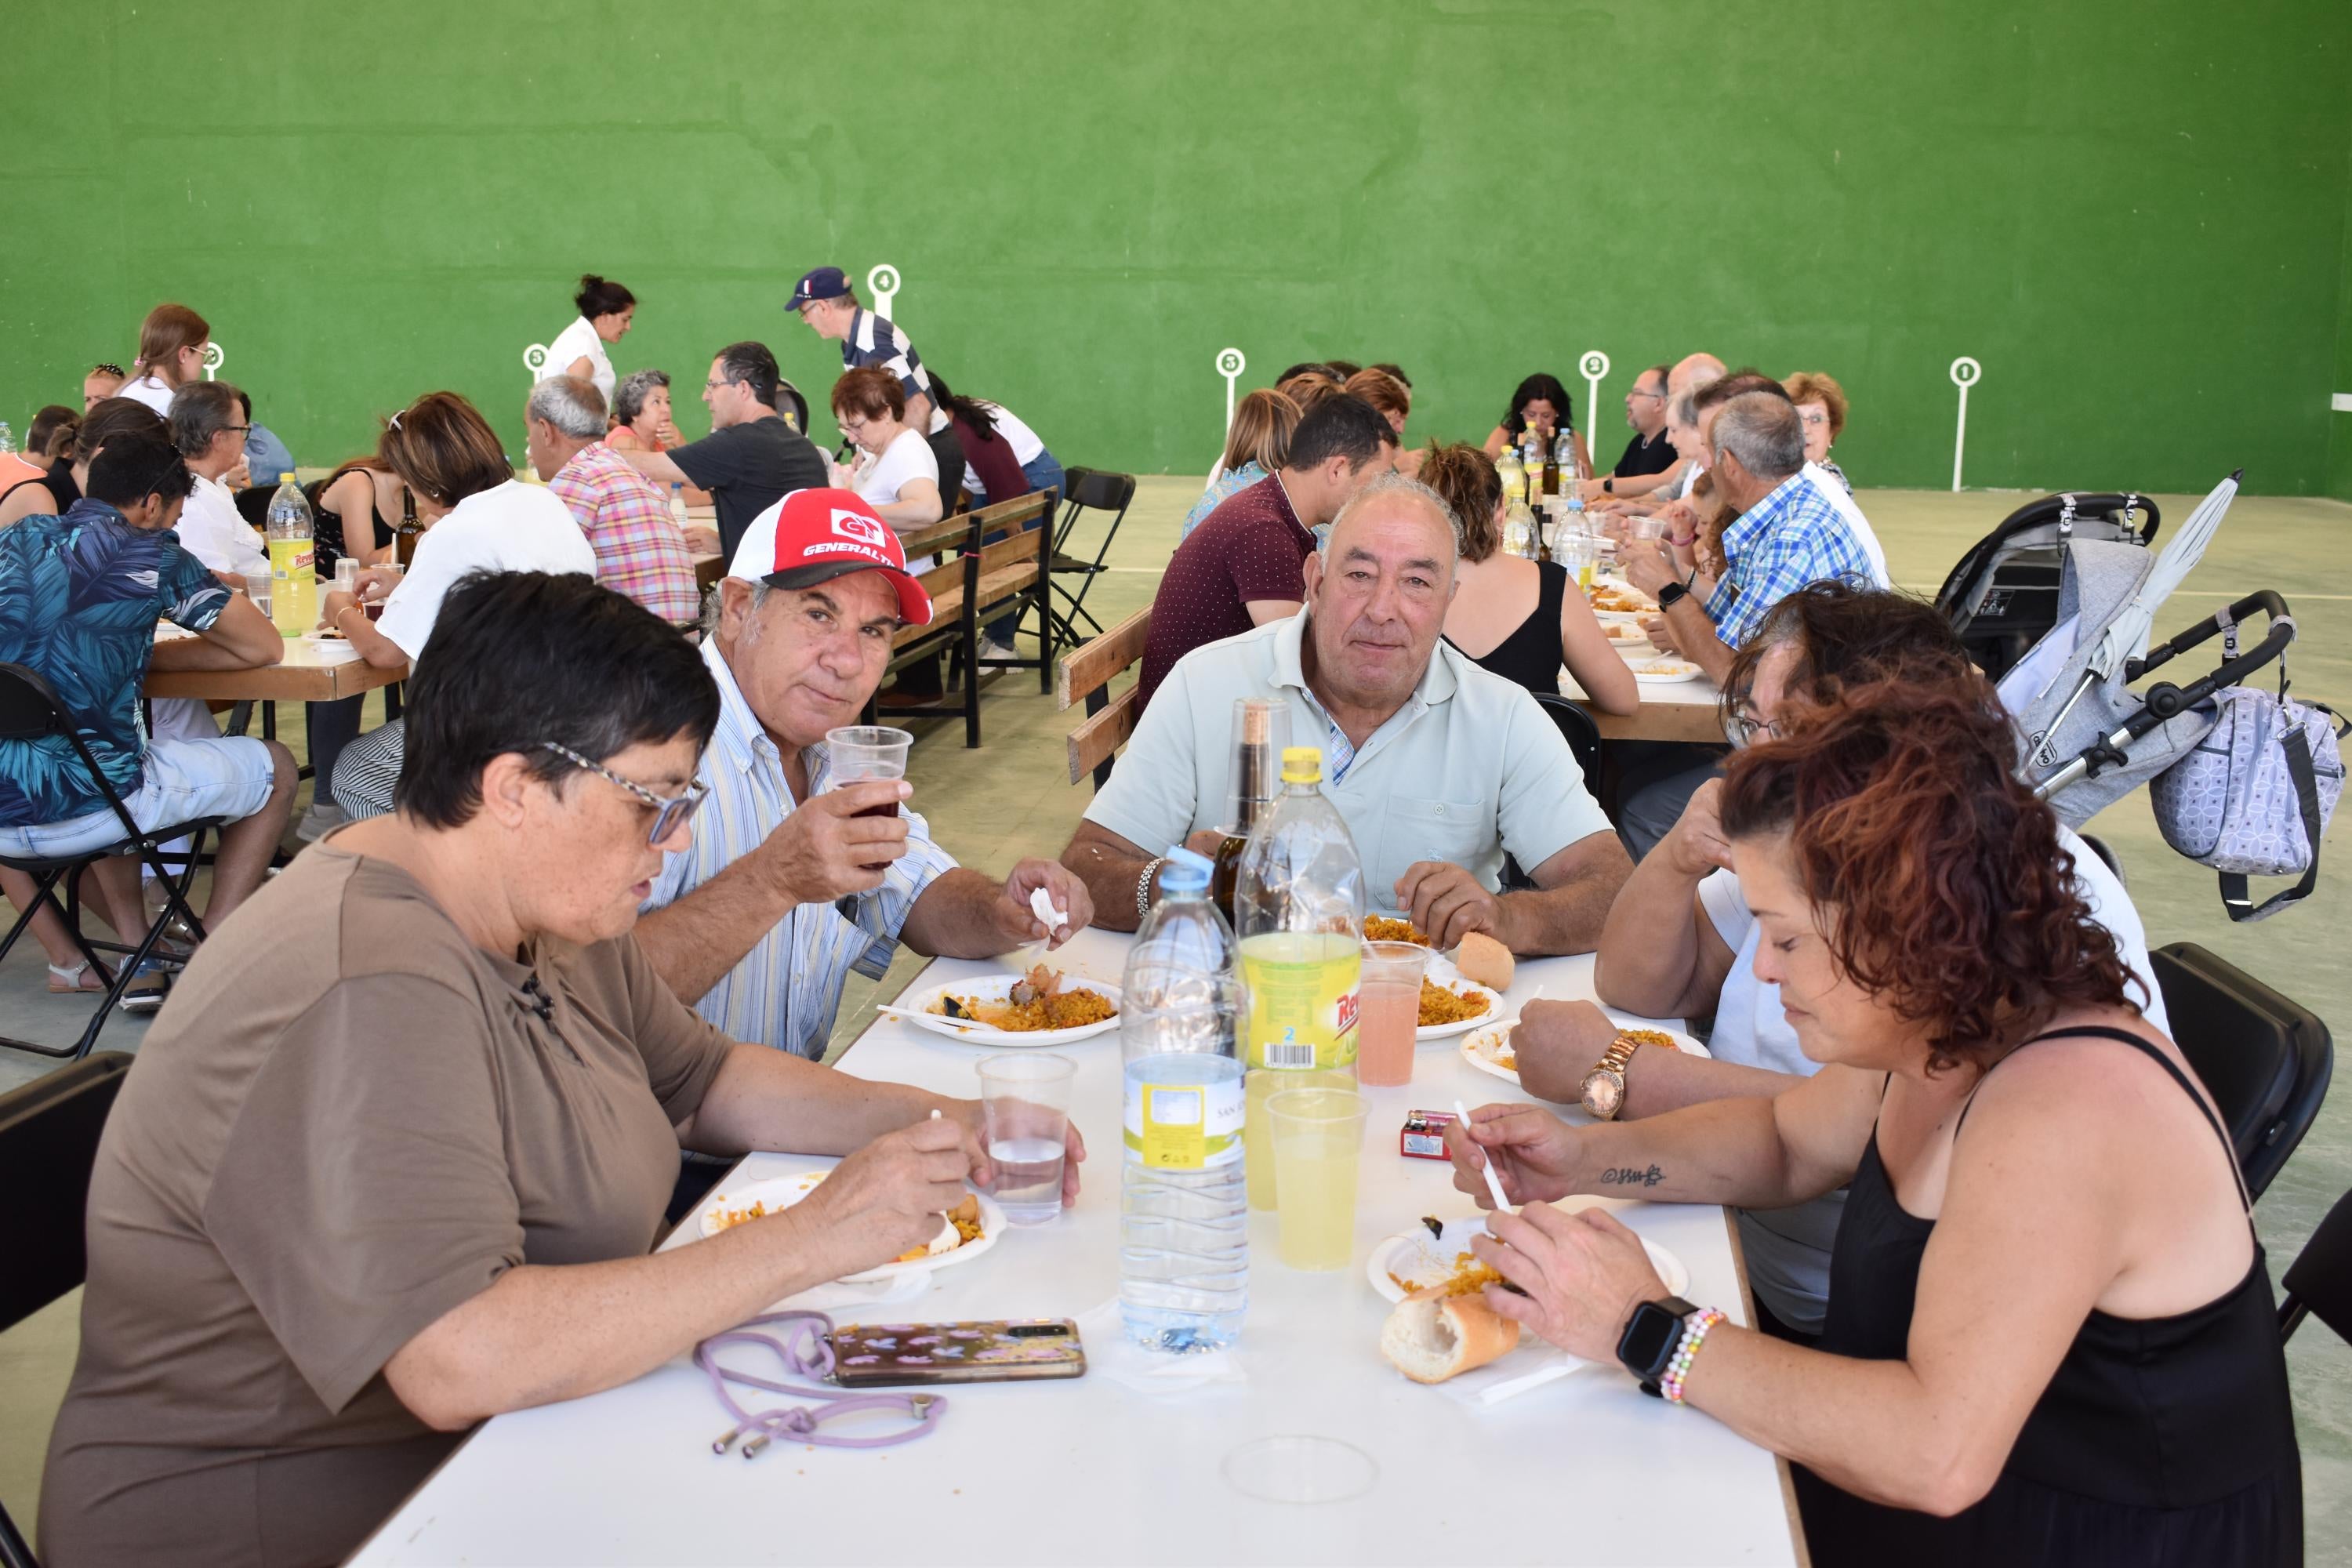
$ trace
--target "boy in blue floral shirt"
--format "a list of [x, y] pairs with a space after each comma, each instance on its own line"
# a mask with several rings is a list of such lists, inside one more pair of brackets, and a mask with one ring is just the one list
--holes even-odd
[[[239, 668], [279, 662], [285, 645], [270, 621], [182, 548], [173, 528], [193, 482], [183, 459], [161, 437], [139, 433], [111, 438], [92, 459], [87, 493], [61, 516], [35, 515], [0, 531], [0, 661], [26, 667], [47, 681], [76, 722], [80, 740], [141, 830], [153, 830], [204, 817], [225, 817], [205, 922], [222, 920], [257, 888], [289, 820], [296, 771], [290, 753], [276, 742], [238, 737], [150, 741], [142, 720], [141, 693], [147, 668]], [[126, 837], [122, 824], [64, 735], [0, 742], [0, 853], [24, 858], [66, 858], [99, 849]], [[118, 932], [139, 933], [146, 927], [135, 859], [113, 857], [98, 865], [99, 884]], [[34, 928], [51, 961], [53, 990], [97, 989], [59, 921], [45, 912]], [[34, 884], [23, 872], [0, 872], [0, 886], [21, 909], [30, 902]], [[157, 644], [156, 626], [166, 617], [195, 637]], [[158, 1002], [160, 987], [142, 987]]]

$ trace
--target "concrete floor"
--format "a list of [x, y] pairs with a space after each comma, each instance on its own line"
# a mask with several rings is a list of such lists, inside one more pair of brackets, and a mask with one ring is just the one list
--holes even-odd
[[[2177, 857], [2159, 839], [2140, 791], [2101, 815], [2094, 829], [2120, 853], [2152, 944], [2196, 940], [2302, 1001], [2342, 1030], [2352, 1018], [2352, 873], [2345, 814], [2330, 833], [2320, 890], [2303, 906], [2257, 926], [2232, 927], [2221, 911], [2212, 874]], [[992, 687], [984, 703], [984, 748], [963, 751], [958, 725], [930, 724], [913, 753], [909, 773], [939, 840], [963, 862], [1001, 874], [1022, 856], [1058, 854], [1091, 792], [1067, 784], [1063, 740], [1071, 720], [1017, 674]], [[2287, 662], [2299, 693], [2352, 711], [2352, 506], [2324, 500], [2247, 498], [2237, 502], [2200, 566], [2158, 616], [2157, 637], [2169, 636], [2231, 600], [2264, 586], [2281, 591], [2296, 613], [2301, 636]], [[2352, 1564], [2352, 1349], [2315, 1321], [2289, 1347], [2306, 1485], [2310, 1561]], [[69, 1373], [77, 1334], [78, 1296], [0, 1335], [0, 1498], [29, 1532], [47, 1433]], [[1961, 552], [2027, 497], [1876, 490], [1863, 497], [1900, 586], [1931, 595]], [[2256, 1218], [2275, 1279], [2352, 1177], [2352, 1093], [2338, 1092], [2259, 1206]], [[1147, 478], [1087, 606], [1106, 626], [1149, 603], [1198, 481]], [[0, 964], [0, 1034], [69, 1040], [87, 1014], [70, 999], [47, 996], [38, 951], [28, 942]], [[916, 965], [904, 959], [878, 986], [853, 980], [835, 1037], [838, 1047], [863, 1026], [874, 1001], [896, 995]], [[0, 1049], [0, 1089], [39, 1075], [51, 1064]], [[101, 1037], [100, 1048], [133, 1051], [146, 1026], [120, 1016]], [[2185, 519], [2194, 498], [2162, 497], [2168, 519]], [[1093, 553], [1092, 536], [1073, 542]]]

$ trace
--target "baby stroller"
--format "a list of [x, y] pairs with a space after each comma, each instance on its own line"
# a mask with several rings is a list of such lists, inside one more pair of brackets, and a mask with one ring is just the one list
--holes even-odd
[[[2284, 700], [2284, 657], [2296, 632], [2285, 601], [2269, 589], [2249, 595], [2152, 648], [2146, 643], [2155, 612], [2195, 564], [2237, 491], [2235, 473], [2204, 500], [2164, 552], [2152, 553], [2142, 542], [2074, 539], [2060, 542], [2054, 626], [2000, 679], [2000, 695], [2021, 728], [2021, 773], [2068, 826], [2078, 828], [2103, 807], [2178, 767], [2212, 736], [2233, 693], [2265, 665], [2281, 664], [2279, 713], [2287, 731], [2304, 722], [2300, 707]], [[2223, 868], [2224, 900], [2235, 919], [2257, 918], [2307, 893], [2315, 875], [2321, 815], [2306, 805], [2302, 822], [2310, 852], [2305, 886], [2255, 910], [2244, 898], [2244, 880], [2219, 860], [2184, 847], [2166, 812], [2160, 785], [2158, 811], [2168, 840], [2193, 858]], [[2148, 675], [2218, 637], [2224, 641], [2218, 666], [2186, 682], [2161, 680], [2135, 690]], [[2243, 624], [2260, 614], [2266, 623], [2260, 641], [2242, 647]]]
[[2131, 543], [2143, 549], [2154, 541], [2161, 518], [2156, 503], [2137, 494], [2068, 494], [2046, 496], [2019, 509], [1960, 557], [1935, 600], [1949, 619], [1971, 658], [1997, 681], [2052, 630], [2060, 618], [2061, 574], [2067, 548], [2073, 542]]

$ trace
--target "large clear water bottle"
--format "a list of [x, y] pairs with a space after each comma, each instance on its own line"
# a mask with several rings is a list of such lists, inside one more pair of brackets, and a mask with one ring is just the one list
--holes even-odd
[[1247, 1305], [1247, 1213], [1243, 1131], [1244, 1094], [1238, 1034], [1244, 1004], [1231, 931], [1209, 898], [1211, 862], [1177, 847], [1161, 875], [1161, 900], [1140, 928], [1123, 973], [1121, 1040], [1124, 1067], [1120, 1299], [1125, 1331], [1144, 1348], [1178, 1353], [1223, 1349], [1238, 1339]]
[[273, 496], [267, 511], [267, 543], [271, 570], [272, 618], [281, 634], [291, 638], [312, 631], [318, 621], [314, 533], [311, 510], [291, 474], [287, 475]]

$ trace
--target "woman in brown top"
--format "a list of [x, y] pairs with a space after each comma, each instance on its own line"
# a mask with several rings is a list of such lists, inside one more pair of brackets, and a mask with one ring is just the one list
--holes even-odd
[[[646, 610], [580, 575], [477, 577], [450, 593], [411, 688], [406, 766], [398, 812], [352, 826], [309, 850], [202, 947], [143, 1045], [105, 1131], [91, 1182], [80, 1355], [50, 1447], [38, 1522], [50, 1568], [156, 1563], [298, 1564], [341, 1561], [475, 1422], [505, 1411], [583, 1395], [634, 1379], [782, 1297], [897, 1256], [929, 1237], [971, 1181], [988, 1180], [974, 1105], [850, 1078], [784, 1053], [727, 1040], [674, 999], [627, 934], [666, 851], [687, 844], [698, 754], [718, 721], [719, 696], [693, 647]], [[652, 1256], [685, 1146], [719, 1154], [770, 1148], [849, 1156], [806, 1203], [682, 1249]]]

